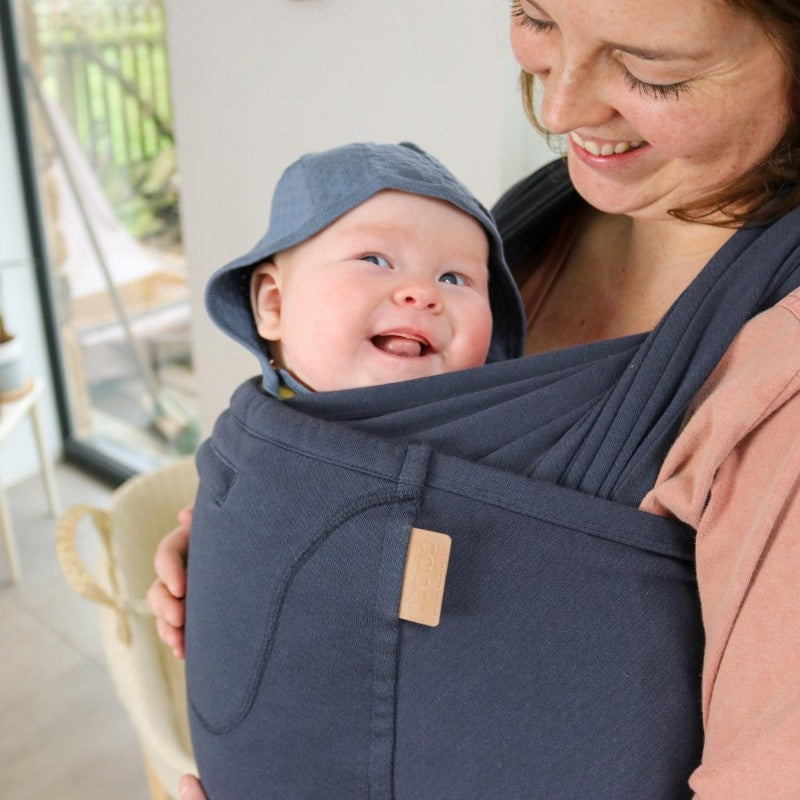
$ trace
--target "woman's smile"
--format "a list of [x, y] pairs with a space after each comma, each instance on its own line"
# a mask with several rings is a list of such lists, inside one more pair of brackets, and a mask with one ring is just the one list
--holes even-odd
[[647, 143], [640, 140], [631, 141], [621, 140], [608, 140], [589, 137], [583, 137], [575, 131], [571, 131], [569, 134], [570, 139], [581, 148], [595, 156], [606, 157], [614, 155], [620, 155], [632, 150], [636, 150]]

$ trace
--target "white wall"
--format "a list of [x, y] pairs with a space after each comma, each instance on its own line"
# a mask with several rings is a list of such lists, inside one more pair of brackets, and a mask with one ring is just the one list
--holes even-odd
[[253, 245], [266, 229], [271, 191], [283, 168], [300, 154], [356, 140], [397, 141], [409, 138], [440, 158], [488, 205], [513, 178], [552, 156], [527, 128], [515, 94], [516, 72], [506, 43], [508, 4], [481, 0], [232, 0], [223, 3], [169, 0], [167, 7], [170, 63], [179, 165], [182, 183], [182, 217], [192, 285], [194, 351], [201, 398], [201, 419], [206, 432], [238, 383], [258, 369], [252, 356], [220, 334], [206, 318], [202, 302], [204, 283], [213, 270]]
[[[52, 393], [45, 339], [33, 265], [30, 254], [28, 235], [5, 73], [0, 73], [0, 290], [7, 326], [22, 342], [28, 371], [41, 377], [45, 385], [41, 405], [45, 435], [49, 448], [54, 455], [59, 453], [62, 445]], [[0, 448], [0, 479], [5, 484], [13, 483], [31, 475], [38, 470], [38, 459], [31, 427], [26, 421]]]
[[[516, 70], [507, 45], [507, 4], [482, 0], [230, 0], [224, 3], [167, 0], [168, 30], [179, 159], [183, 186], [182, 210], [194, 309], [194, 346], [201, 396], [201, 415], [206, 433], [235, 386], [257, 369], [253, 358], [218, 332], [206, 317], [201, 300], [205, 283], [212, 270], [254, 243], [266, 227], [271, 190], [283, 168], [301, 153], [356, 140], [396, 141], [409, 138], [437, 155], [488, 205], [512, 181], [552, 156], [524, 120], [516, 93]], [[0, 269], [0, 279], [9, 325], [23, 339], [30, 370], [44, 378], [45, 391], [42, 403], [48, 447], [57, 455], [61, 445], [33, 265], [31, 260], [6, 83], [0, 79], [0, 262], [13, 261], [13, 267]], [[5, 484], [27, 477], [38, 468], [33, 439], [27, 424], [0, 448], [0, 475]]]

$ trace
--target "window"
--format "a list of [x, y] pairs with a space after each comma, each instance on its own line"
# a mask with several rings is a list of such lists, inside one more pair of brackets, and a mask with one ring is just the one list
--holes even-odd
[[8, 59], [20, 150], [28, 168], [25, 190], [36, 195], [37, 217], [31, 221], [42, 244], [38, 258], [61, 405], [68, 453], [103, 464], [121, 476], [149, 469], [174, 455], [192, 452], [197, 444], [196, 393], [190, 351], [190, 312], [185, 261], [179, 228], [179, 185], [172, 128], [163, 3], [159, 0], [15, 0], [3, 13], [10, 17], [1, 21], [14, 51]]

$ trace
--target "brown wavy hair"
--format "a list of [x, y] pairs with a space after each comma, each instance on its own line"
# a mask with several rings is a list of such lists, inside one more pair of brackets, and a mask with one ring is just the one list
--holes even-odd
[[[769, 223], [800, 204], [800, 2], [796, 0], [724, 0], [730, 7], [748, 14], [760, 24], [772, 41], [786, 66], [789, 83], [788, 101], [789, 121], [783, 136], [771, 153], [727, 186], [712, 191], [704, 197], [669, 211], [672, 216], [685, 221], [700, 222], [720, 227], [737, 227]], [[532, 124], [550, 140], [551, 136], [538, 119], [535, 110], [535, 77], [522, 70], [520, 77], [520, 85], [525, 112]]]

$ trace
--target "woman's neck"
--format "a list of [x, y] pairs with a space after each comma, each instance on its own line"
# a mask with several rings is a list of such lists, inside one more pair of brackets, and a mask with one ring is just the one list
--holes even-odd
[[581, 217], [581, 228], [561, 270], [529, 328], [526, 349], [527, 354], [648, 331], [652, 329], [719, 248], [733, 235], [734, 231], [676, 220], [656, 221], [609, 215], [593, 210]]
[[[654, 221], [598, 214], [596, 221], [587, 228], [585, 259], [594, 259], [596, 267], [595, 277], [624, 298], [637, 299], [657, 322], [713, 256], [733, 234], [733, 230], [677, 220]], [[587, 261], [585, 268], [592, 265]]]

